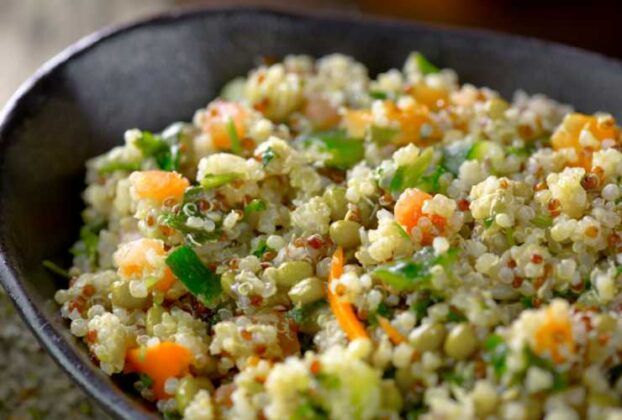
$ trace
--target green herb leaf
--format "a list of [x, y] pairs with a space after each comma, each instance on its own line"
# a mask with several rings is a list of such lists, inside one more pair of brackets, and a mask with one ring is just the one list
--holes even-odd
[[414, 55], [414, 59], [416, 63], [418, 68], [424, 75], [436, 73], [440, 72], [440, 69], [430, 62], [422, 53], [416, 52]]
[[268, 247], [265, 239], [261, 239], [258, 243], [256, 249], [252, 251], [252, 255], [257, 256], [255, 257], [261, 258], [266, 252], [270, 250], [270, 248]]
[[552, 226], [553, 225], [553, 221], [552, 217], [546, 214], [539, 214], [534, 217], [531, 221], [532, 224], [537, 227], [544, 229]]
[[263, 152], [261, 157], [263, 166], [267, 166], [277, 155], [271, 147], [267, 147], [265, 151]]
[[51, 272], [59, 276], [68, 279], [72, 278], [68, 271], [60, 267], [60, 266], [49, 260], [44, 260], [42, 263], [43, 266]]
[[388, 94], [386, 92], [382, 91], [369, 91], [369, 96], [373, 99], [380, 100], [384, 100], [388, 98]]
[[[176, 171], [179, 169], [180, 157], [180, 151], [178, 143], [171, 144], [165, 140], [162, 136], [151, 133], [147, 131], [142, 131], [140, 136], [137, 140], [135, 144], [141, 151], [144, 157], [153, 157], [158, 165], [159, 168], [166, 171]], [[177, 136], [173, 137], [170, 137], [170, 141], [177, 141]]]
[[411, 165], [403, 166], [398, 167], [389, 185], [390, 191], [395, 194], [398, 194], [408, 188], [416, 187], [418, 182], [431, 163], [434, 155], [434, 150], [430, 147], [424, 150]]
[[303, 144], [308, 147], [314, 145], [323, 153], [327, 153], [329, 157], [325, 162], [326, 166], [342, 169], [347, 169], [353, 166], [364, 158], [365, 151], [364, 147], [364, 143], [362, 139], [352, 138], [348, 138], [344, 130], [336, 130], [334, 131], [321, 132], [312, 134], [304, 140]]
[[442, 192], [440, 181], [441, 176], [447, 172], [442, 166], [437, 166], [435, 170], [431, 174], [427, 175], [423, 175], [417, 183], [416, 187], [419, 189], [429, 193], [437, 193]]
[[236, 127], [232, 118], [229, 118], [226, 125], [226, 130], [231, 142], [231, 151], [238, 155], [242, 153], [242, 148], [240, 139], [238, 135]]
[[239, 173], [225, 173], [223, 174], [206, 174], [200, 182], [200, 185], [206, 189], [212, 189], [217, 188], [238, 179], [242, 179], [243, 175]]
[[71, 253], [76, 256], [81, 255], [87, 257], [92, 267], [96, 266], [98, 261], [98, 254], [99, 232], [107, 225], [103, 222], [92, 223], [84, 225], [80, 230], [80, 241], [71, 248]]
[[429, 251], [420, 252], [417, 259], [398, 261], [392, 264], [381, 266], [374, 270], [372, 275], [399, 292], [406, 291], [411, 292], [427, 285], [430, 279], [430, 268], [436, 265], [440, 265], [446, 269], [456, 261], [458, 250], [454, 249], [450, 249], [447, 253], [431, 258], [429, 256]]
[[472, 143], [468, 142], [457, 142], [442, 149], [443, 153], [443, 156], [441, 164], [443, 168], [455, 175], [459, 175], [459, 169], [464, 161], [468, 160], [467, 156], [468, 156], [470, 151], [472, 147]]
[[393, 139], [399, 132], [399, 130], [395, 128], [387, 127], [380, 127], [375, 125], [371, 125], [369, 129], [369, 134], [371, 141], [379, 145], [383, 146], [389, 144]]
[[141, 169], [141, 162], [132, 162], [112, 161], [108, 161], [101, 165], [98, 169], [98, 173], [102, 175], [106, 175], [118, 171], [133, 172]]
[[172, 252], [166, 259], [166, 263], [178, 279], [185, 285], [187, 289], [207, 306], [212, 306], [218, 301], [222, 291], [219, 276], [206, 267], [192, 248], [188, 246], [181, 246]]
[[251, 202], [244, 207], [244, 212], [247, 216], [252, 213], [264, 211], [268, 208], [267, 207], [266, 202], [260, 199], [253, 199]]
[[499, 378], [507, 371], [506, 360], [508, 351], [508, 347], [502, 337], [496, 334], [492, 334], [484, 341], [484, 346], [485, 352], [483, 356], [484, 360], [492, 366], [496, 376]]
[[183, 234], [188, 242], [202, 244], [208, 242], [215, 241], [219, 239], [221, 235], [220, 229], [216, 228], [213, 231], [209, 232], [203, 229], [188, 226], [187, 223], [188, 216], [182, 212], [175, 213], [171, 212], [168, 212], [161, 214], [158, 220], [160, 224], [163, 224], [176, 230]]
[[304, 325], [312, 321], [311, 317], [316, 310], [327, 305], [326, 300], [322, 299], [306, 305], [295, 307], [290, 310], [286, 313], [286, 316], [294, 321], [298, 325]]

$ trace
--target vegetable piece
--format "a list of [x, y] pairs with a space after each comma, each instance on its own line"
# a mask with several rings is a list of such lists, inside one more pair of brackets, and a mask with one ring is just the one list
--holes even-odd
[[60, 267], [60, 266], [53, 262], [49, 260], [44, 260], [42, 263], [43, 266], [51, 272], [59, 276], [68, 279], [72, 278], [68, 271]]
[[359, 321], [354, 312], [352, 305], [348, 301], [343, 301], [331, 290], [330, 283], [334, 280], [340, 277], [343, 273], [344, 261], [345, 263], [343, 249], [339, 246], [334, 253], [331, 262], [329, 277], [329, 285], [327, 293], [331, 309], [337, 320], [341, 328], [346, 334], [350, 340], [361, 339], [367, 339], [369, 338], [363, 324]]
[[227, 184], [238, 179], [240, 179], [244, 176], [242, 174], [231, 172], [233, 173], [213, 174], [207, 174], [201, 179], [200, 184], [206, 189], [213, 189]]
[[549, 306], [546, 310], [545, 319], [537, 329], [534, 334], [535, 341], [534, 352], [540, 356], [548, 355], [555, 363], [559, 364], [566, 361], [567, 356], [575, 352], [576, 346], [571, 321], [567, 315], [558, 313], [554, 311], [553, 307]]
[[440, 88], [432, 87], [424, 83], [419, 83], [409, 88], [409, 92], [415, 99], [418, 103], [426, 106], [433, 111], [437, 111], [445, 107], [449, 102], [449, 93], [446, 89]]
[[553, 218], [548, 215], [543, 213], [543, 214], [536, 215], [531, 221], [531, 223], [537, 227], [542, 228], [547, 228], [552, 226], [553, 224]]
[[424, 203], [432, 198], [431, 195], [415, 188], [413, 188], [405, 191], [401, 194], [394, 207], [395, 220], [409, 232], [416, 226], [420, 218], [423, 214], [422, 208]]
[[284, 288], [288, 290], [300, 281], [313, 276], [313, 267], [308, 261], [288, 261], [281, 264], [276, 271], [276, 284], [280, 287]]
[[210, 232], [200, 228], [192, 227], [187, 225], [188, 216], [183, 211], [178, 213], [168, 212], [163, 213], [158, 219], [158, 223], [168, 226], [178, 231], [183, 234], [188, 242], [202, 244], [211, 241], [217, 240], [221, 235], [220, 229], [216, 228]]
[[369, 126], [369, 133], [371, 141], [381, 146], [383, 146], [391, 143], [394, 138], [399, 134], [399, 130], [395, 128], [387, 127], [382, 127], [374, 125]]
[[[230, 150], [235, 152], [234, 148], [238, 150], [239, 143], [239, 139], [244, 137], [246, 134], [245, 124], [248, 113], [244, 106], [238, 103], [220, 100], [214, 100], [207, 108], [202, 123], [202, 128], [204, 132], [210, 135], [213, 145], [219, 150]], [[238, 140], [238, 145], [234, 145], [232, 135]]]
[[251, 202], [244, 207], [244, 213], [248, 216], [249, 214], [263, 211], [267, 209], [267, 205], [266, 205], [265, 201], [264, 201], [260, 199], [252, 199]]
[[166, 263], [175, 275], [186, 287], [195, 296], [207, 306], [213, 306], [218, 300], [221, 295], [222, 291], [220, 280], [218, 276], [205, 266], [193, 249], [188, 246], [181, 246], [172, 252], [166, 259]]
[[578, 161], [571, 166], [584, 167], [588, 172], [591, 168], [591, 163], [593, 151], [598, 150], [603, 140], [608, 139], [617, 139], [619, 135], [619, 130], [613, 118], [607, 116], [601, 117], [590, 116], [578, 113], [572, 113], [567, 115], [552, 135], [551, 142], [553, 149], [558, 150], [566, 148], [570, 148], [574, 149], [578, 157]]
[[233, 119], [230, 117], [227, 122], [226, 127], [227, 135], [229, 136], [231, 147], [231, 151], [236, 154], [241, 154], [242, 150], [241, 142], [238, 136], [237, 130]]
[[180, 155], [179, 145], [175, 142], [167, 142], [162, 136], [146, 131], [142, 131], [135, 144], [137, 148], [141, 150], [143, 157], [153, 157], [155, 160], [159, 168], [165, 171], [175, 171], [179, 169]]
[[386, 92], [375, 90], [376, 91], [372, 90], [368, 92], [369, 96], [373, 99], [380, 100], [384, 100], [388, 98], [388, 94]]
[[371, 125], [373, 120], [370, 110], [346, 110], [346, 111], [343, 117], [343, 125], [348, 136], [355, 138], [363, 138]]
[[421, 353], [431, 351], [435, 351], [440, 348], [444, 341], [446, 335], [446, 331], [444, 325], [439, 323], [426, 323], [428, 324], [423, 324], [416, 328], [409, 336], [410, 343], [415, 349]]
[[109, 161], [104, 163], [100, 165], [97, 172], [101, 175], [105, 175], [113, 173], [117, 171], [133, 172], [141, 169], [141, 162], [127, 162], [119, 161], [113, 160], [115, 161]]
[[360, 239], [359, 230], [362, 226], [358, 223], [353, 221], [339, 220], [330, 224], [329, 235], [333, 243], [346, 249], [356, 248], [360, 243]]
[[484, 348], [485, 352], [483, 356], [484, 360], [492, 366], [497, 378], [500, 378], [507, 370], [506, 360], [508, 351], [508, 347], [501, 336], [492, 333], [484, 342]]
[[164, 391], [164, 386], [167, 379], [173, 377], [180, 377], [188, 373], [190, 364], [192, 359], [192, 354], [189, 349], [179, 344], [171, 342], [164, 342], [146, 348], [142, 347], [129, 349], [126, 356], [127, 368], [128, 372], [136, 372], [148, 375], [153, 382], [152, 389], [157, 399], [164, 399], [171, 396]]
[[363, 140], [359, 138], [352, 138], [347, 136], [345, 131], [341, 130], [322, 132], [312, 134], [303, 141], [306, 146], [317, 146], [320, 152], [328, 154], [328, 158], [325, 162], [326, 166], [343, 169], [347, 169], [353, 166], [364, 158], [364, 147]]
[[437, 193], [442, 192], [443, 189], [440, 183], [440, 177], [447, 172], [442, 166], [437, 166], [433, 172], [428, 175], [422, 175], [416, 185], [417, 188], [428, 193]]
[[472, 146], [472, 142], [456, 142], [447, 147], [443, 148], [443, 158], [441, 164], [443, 168], [455, 175], [459, 175], [459, 169], [464, 161], [468, 160], [468, 156]]
[[289, 290], [288, 295], [294, 304], [299, 305], [308, 305], [323, 298], [324, 294], [323, 281], [317, 277], [309, 277], [302, 280], [296, 284]]
[[114, 306], [119, 306], [128, 309], [140, 309], [144, 308], [148, 301], [147, 297], [138, 298], [133, 296], [130, 292], [129, 285], [129, 281], [117, 281], [111, 285], [111, 301]]
[[451, 249], [444, 254], [434, 257], [429, 256], [429, 248], [424, 248], [411, 260], [404, 260], [386, 265], [380, 266], [374, 270], [373, 276], [394, 289], [400, 292], [404, 291], [408, 292], [423, 288], [428, 284], [430, 277], [430, 268], [436, 265], [441, 265], [446, 271], [454, 263], [458, 253], [457, 249]]
[[380, 326], [385, 332], [389, 338], [393, 343], [393, 344], [398, 345], [406, 341], [406, 338], [392, 325], [388, 319], [381, 316], [378, 316], [377, 318]]
[[431, 163], [434, 155], [434, 150], [430, 147], [424, 150], [411, 165], [403, 166], [398, 167], [390, 183], [389, 188], [392, 193], [398, 194], [408, 188], [414, 188]]
[[425, 75], [430, 74], [437, 73], [441, 70], [433, 64], [422, 54], [418, 52], [413, 53], [413, 58], [420, 72]]
[[337, 110], [325, 96], [320, 94], [312, 94], [307, 97], [308, 98], [302, 111], [305, 116], [309, 119], [313, 128], [317, 130], [329, 130], [336, 126], [340, 122], [340, 117]]
[[474, 353], [478, 346], [478, 342], [477, 337], [473, 328], [470, 324], [462, 323], [453, 328], [446, 337], [444, 345], [444, 351], [448, 356], [457, 360], [464, 360]]
[[153, 170], [148, 171], [135, 172], [131, 174], [129, 179], [135, 194], [139, 199], [143, 199], [152, 200], [160, 205], [167, 201], [173, 201], [178, 202], [182, 200], [185, 190], [189, 187], [190, 183], [187, 179], [177, 172], [172, 172]]
[[175, 394], [175, 398], [177, 403], [177, 408], [180, 413], [183, 413], [186, 407], [190, 404], [197, 393], [201, 390], [207, 390], [211, 392], [214, 392], [214, 387], [208, 377], [194, 377], [190, 375], [185, 375], [180, 381]]
[[75, 256], [81, 255], [87, 257], [90, 265], [93, 267], [98, 263], [98, 255], [99, 233], [105, 226], [105, 223], [88, 223], [81, 227], [79, 235], [81, 240], [75, 244], [71, 249], [71, 253]]
[[467, 160], [475, 159], [481, 161], [485, 159], [489, 154], [492, 148], [496, 146], [493, 142], [489, 141], [480, 140], [475, 142], [470, 149], [467, 154]]

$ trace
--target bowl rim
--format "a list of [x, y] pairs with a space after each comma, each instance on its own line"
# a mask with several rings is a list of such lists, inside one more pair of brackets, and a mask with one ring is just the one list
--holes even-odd
[[[622, 72], [622, 61], [594, 52], [563, 44], [520, 35], [513, 35], [485, 29], [467, 28], [425, 23], [398, 18], [372, 16], [364, 13], [340, 10], [293, 10], [289, 7], [221, 6], [202, 6], [198, 7], [182, 7], [153, 14], [124, 23], [105, 27], [81, 38], [45, 62], [38, 70], [25, 80], [8, 100], [0, 113], [0, 154], [7, 145], [6, 136], [14, 122], [19, 119], [19, 113], [30, 93], [52, 76], [55, 71], [108, 39], [120, 36], [127, 32], [153, 25], [178, 25], [186, 20], [204, 16], [247, 14], [286, 19], [300, 23], [311, 22], [368, 24], [377, 27], [398, 27], [433, 32], [440, 32], [456, 36], [474, 39], [494, 39], [507, 44], [528, 44], [532, 48], [546, 48], [558, 54], [568, 54], [597, 60]], [[61, 336], [54, 331], [42, 310], [34, 304], [24, 286], [18, 270], [11, 264], [5, 234], [0, 239], [0, 281], [18, 313], [42, 346], [53, 359], [86, 394], [110, 415], [119, 418], [154, 418], [155, 414], [137, 408], [121, 389], [112, 389], [88, 367], [84, 365]]]

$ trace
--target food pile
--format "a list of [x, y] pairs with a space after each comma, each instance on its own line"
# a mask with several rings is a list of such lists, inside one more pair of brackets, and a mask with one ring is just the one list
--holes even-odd
[[88, 162], [83, 229], [75, 246], [68, 288], [57, 292], [56, 297], [74, 335], [82, 338], [101, 369], [108, 374], [129, 375], [139, 393], [169, 418], [301, 419], [530, 418], [565, 419], [622, 417], [622, 291], [620, 279], [622, 271], [622, 137], [612, 115], [583, 115], [546, 97], [518, 92], [510, 103], [493, 90], [459, 83], [453, 70], [439, 69], [415, 51], [402, 67], [371, 78], [363, 64], [338, 53], [315, 60], [307, 56], [287, 56], [280, 62], [264, 64], [226, 85], [218, 98], [196, 113], [192, 123], [175, 123], [159, 134], [133, 129], [126, 132], [124, 144]]

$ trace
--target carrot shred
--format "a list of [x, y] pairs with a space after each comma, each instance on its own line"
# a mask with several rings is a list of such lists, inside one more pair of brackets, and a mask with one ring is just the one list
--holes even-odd
[[340, 326], [347, 336], [350, 341], [362, 338], [369, 338], [364, 326], [356, 316], [352, 305], [348, 302], [340, 300], [338, 296], [330, 289], [330, 282], [342, 275], [344, 264], [344, 256], [342, 247], [338, 247], [332, 257], [329, 278], [328, 297], [331, 310], [335, 316]]
[[396, 345], [398, 345], [406, 341], [406, 338], [391, 324], [389, 320], [383, 317], [378, 316], [378, 322], [381, 327], [385, 332], [391, 341]]
[[171, 342], [164, 342], [147, 348], [141, 347], [134, 348], [129, 350], [126, 356], [126, 372], [136, 372], [145, 374], [149, 376], [153, 382], [153, 391], [157, 399], [164, 399], [171, 396], [164, 391], [164, 386], [167, 379], [173, 377], [180, 377], [188, 373], [192, 355], [189, 349], [179, 344]]

